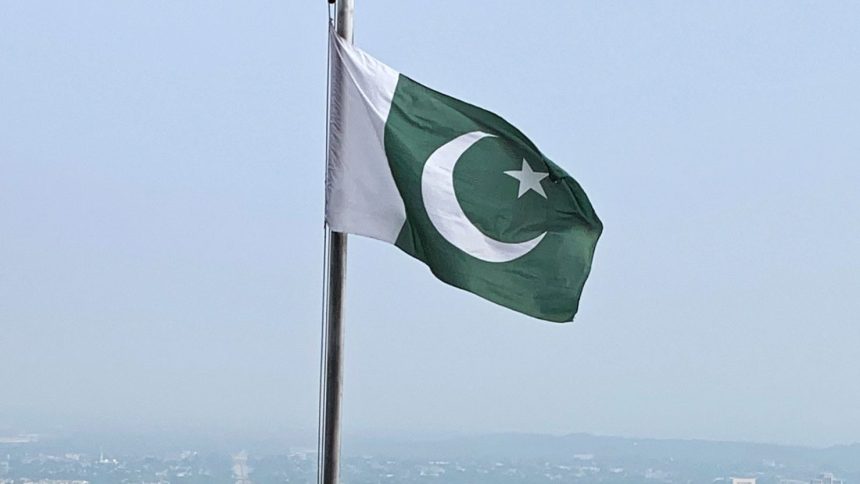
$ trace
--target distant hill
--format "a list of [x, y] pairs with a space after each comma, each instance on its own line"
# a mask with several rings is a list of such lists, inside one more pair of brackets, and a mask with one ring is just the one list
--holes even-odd
[[671, 461], [674, 467], [697, 469], [747, 469], [751, 470], [780, 468], [806, 474], [813, 474], [823, 469], [838, 473], [844, 477], [857, 476], [852, 482], [860, 482], [860, 444], [819, 448], [755, 443], [668, 439], [640, 439], [577, 434], [559, 436], [528, 434], [495, 434], [432, 441], [406, 442], [364, 440], [349, 448], [354, 453], [378, 454], [399, 458], [431, 458], [443, 460], [470, 459], [542, 460], [560, 462], [588, 459], [605, 462], [622, 462], [631, 467], [647, 467]]

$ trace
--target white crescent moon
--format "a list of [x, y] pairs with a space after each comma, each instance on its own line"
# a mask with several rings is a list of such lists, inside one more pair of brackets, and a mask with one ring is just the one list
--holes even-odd
[[444, 239], [461, 250], [481, 260], [489, 262], [507, 262], [521, 257], [534, 249], [547, 233], [545, 232], [534, 238], [520, 243], [508, 243], [499, 241], [489, 237], [479, 230], [467, 217], [456, 198], [453, 181], [454, 169], [462, 154], [475, 143], [483, 138], [496, 136], [480, 131], [474, 131], [462, 135], [441, 146], [432, 153], [424, 165], [421, 182], [422, 196], [425, 209], [432, 224]]

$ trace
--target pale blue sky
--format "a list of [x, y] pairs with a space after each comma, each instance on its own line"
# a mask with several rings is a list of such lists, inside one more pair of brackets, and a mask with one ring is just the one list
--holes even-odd
[[[489, 109], [515, 124], [584, 186], [606, 226], [575, 324], [559, 325], [532, 320], [435, 281], [422, 264], [383, 243], [351, 237], [348, 288], [345, 423], [350, 435], [518, 431], [749, 440], [825, 444], [860, 440], [860, 167], [860, 32], [860, 3], [843, 1], [407, 2], [357, 0], [356, 44], [397, 69], [434, 88]], [[316, 426], [323, 193], [326, 9], [323, 0], [273, 2], [2, 2], [0, 17], [0, 427], [297, 429], [312, 432]]]

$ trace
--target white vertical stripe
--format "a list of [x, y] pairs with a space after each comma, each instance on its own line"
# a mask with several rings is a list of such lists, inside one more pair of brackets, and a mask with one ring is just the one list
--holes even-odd
[[330, 31], [332, 55], [332, 84], [329, 138], [329, 155], [326, 184], [326, 221], [333, 230], [366, 236], [394, 243], [406, 219], [404, 205], [395, 184], [386, 158], [384, 146], [384, 129], [398, 80], [399, 73], [360, 50], [346, 43]]

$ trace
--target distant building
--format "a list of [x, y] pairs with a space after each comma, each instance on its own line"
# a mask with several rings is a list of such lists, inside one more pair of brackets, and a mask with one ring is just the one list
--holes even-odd
[[835, 478], [832, 473], [827, 473], [819, 475], [819, 477], [810, 481], [810, 484], [844, 484], [844, 480]]
[[737, 478], [733, 477], [732, 479], [731, 477], [731, 483], [734, 484], [756, 484], [756, 478]]

